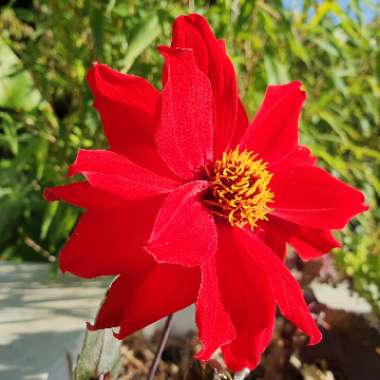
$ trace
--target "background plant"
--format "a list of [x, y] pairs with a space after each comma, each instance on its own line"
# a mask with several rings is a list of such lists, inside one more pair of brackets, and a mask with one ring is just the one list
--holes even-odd
[[353, 286], [370, 300], [375, 309], [379, 312], [380, 290], [380, 150], [380, 19], [378, 2], [351, 1], [348, 8], [335, 1], [303, 1], [291, 6], [278, 0], [268, 2], [248, 0], [186, 1], [165, 1], [143, 0], [135, 1], [42, 0], [38, 1], [11, 1], [1, 8], [0, 26], [0, 254], [4, 260], [53, 261], [75, 224], [79, 210], [59, 203], [46, 204], [40, 195], [44, 187], [65, 182], [66, 164], [72, 162], [79, 147], [105, 147], [98, 117], [92, 107], [92, 97], [85, 83], [86, 70], [94, 60], [106, 63], [116, 69], [146, 77], [158, 87], [162, 60], [153, 46], [169, 42], [171, 21], [177, 16], [190, 10], [205, 14], [219, 36], [225, 38], [238, 73], [240, 89], [251, 117], [261, 101], [266, 85], [299, 79], [304, 83], [309, 95], [302, 121], [301, 138], [319, 158], [321, 163], [336, 175], [364, 191], [371, 210], [358, 218], [342, 234], [344, 248], [335, 252], [336, 262], [353, 281]]

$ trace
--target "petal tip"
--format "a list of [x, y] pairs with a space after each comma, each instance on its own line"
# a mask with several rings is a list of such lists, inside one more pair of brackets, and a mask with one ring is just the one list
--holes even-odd
[[307, 97], [307, 91], [306, 87], [301, 81], [297, 80], [293, 82], [290, 83], [293, 84], [294, 84], [299, 92], [300, 92], [304, 99], [308, 98]]
[[150, 237], [149, 241], [143, 246], [143, 250], [145, 250], [148, 254], [152, 256], [155, 262], [160, 263], [160, 261], [157, 257], [155, 253], [154, 252], [153, 253], [152, 246], [154, 250], [154, 243], [152, 241], [152, 237]]
[[361, 211], [359, 212], [365, 212], [369, 210], [371, 208], [365, 203], [364, 202], [361, 206]]
[[58, 198], [55, 193], [52, 187], [48, 187], [50, 188], [45, 188], [43, 192], [43, 197], [45, 201], [49, 202], [58, 200]]
[[121, 340], [125, 338], [125, 335], [121, 333], [121, 327], [119, 331], [120, 332], [113, 331], [113, 333], [112, 333], [115, 338], [119, 340]]
[[209, 353], [205, 350], [202, 347], [194, 356], [194, 358], [200, 361], [204, 361], [204, 362], [208, 361], [211, 357], [213, 353]]
[[70, 177], [74, 175], [75, 173], [75, 162], [69, 166], [67, 170], [66, 177]]
[[179, 47], [172, 47], [164, 45], [159, 45], [157, 48], [158, 51], [162, 56], [167, 57], [178, 56], [188, 54], [193, 54], [193, 49], [189, 48]]
[[98, 330], [96, 328], [96, 323], [93, 324], [89, 322], [86, 322], [86, 327], [88, 331], [94, 331]]
[[322, 338], [322, 334], [318, 328], [318, 332], [311, 336], [310, 337], [309, 341], [307, 345], [309, 346], [313, 346], [316, 345], [321, 342]]

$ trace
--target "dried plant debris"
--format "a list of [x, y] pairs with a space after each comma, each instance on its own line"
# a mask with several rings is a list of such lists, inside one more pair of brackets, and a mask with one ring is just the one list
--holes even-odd
[[[157, 380], [184, 379], [193, 380], [200, 379], [213, 379], [214, 371], [211, 366], [203, 366], [193, 359], [193, 355], [197, 349], [198, 341], [193, 333], [181, 338], [170, 337], [163, 353], [155, 379]], [[146, 379], [150, 366], [154, 358], [154, 352], [158, 342], [159, 334], [155, 334], [151, 340], [145, 339], [142, 334], [138, 333], [126, 339], [122, 347], [122, 353], [124, 369], [124, 373], [119, 380], [138, 380]]]
[[[311, 347], [306, 345], [306, 338], [289, 323], [281, 318], [277, 320], [276, 332], [270, 346], [264, 355], [259, 367], [247, 376], [246, 380], [380, 380], [380, 335], [379, 330], [363, 317], [348, 312], [326, 309], [323, 313], [324, 338], [321, 344]], [[155, 380], [232, 380], [233, 376], [224, 369], [222, 357], [218, 354], [206, 364], [194, 360], [193, 356], [200, 346], [195, 335], [190, 333], [183, 338], [170, 337], [158, 369]], [[122, 348], [122, 362], [124, 371], [118, 380], [145, 380], [153, 359], [159, 336], [159, 331], [149, 340], [139, 333], [129, 337], [124, 342]]]

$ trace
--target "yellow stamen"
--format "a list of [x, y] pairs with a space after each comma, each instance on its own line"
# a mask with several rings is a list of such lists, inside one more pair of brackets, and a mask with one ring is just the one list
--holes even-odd
[[222, 158], [216, 161], [214, 169], [210, 176], [210, 185], [212, 192], [212, 200], [205, 201], [214, 213], [227, 219], [230, 224], [241, 228], [248, 225], [253, 229], [257, 226], [257, 222], [261, 220], [267, 220], [267, 213], [273, 210], [267, 205], [273, 201], [274, 195], [269, 187], [272, 175], [267, 169], [267, 163], [260, 159], [257, 159], [257, 155], [250, 151], [245, 150], [241, 152], [238, 145], [236, 148], [228, 152], [224, 152]]

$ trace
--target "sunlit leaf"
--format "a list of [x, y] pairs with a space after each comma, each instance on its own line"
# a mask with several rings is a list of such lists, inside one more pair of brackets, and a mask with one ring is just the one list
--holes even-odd
[[20, 61], [8, 45], [6, 45], [0, 38], [0, 107], [11, 109], [29, 111], [36, 107], [40, 103], [41, 99], [40, 92], [36, 89], [31, 76], [28, 72], [24, 70]]

